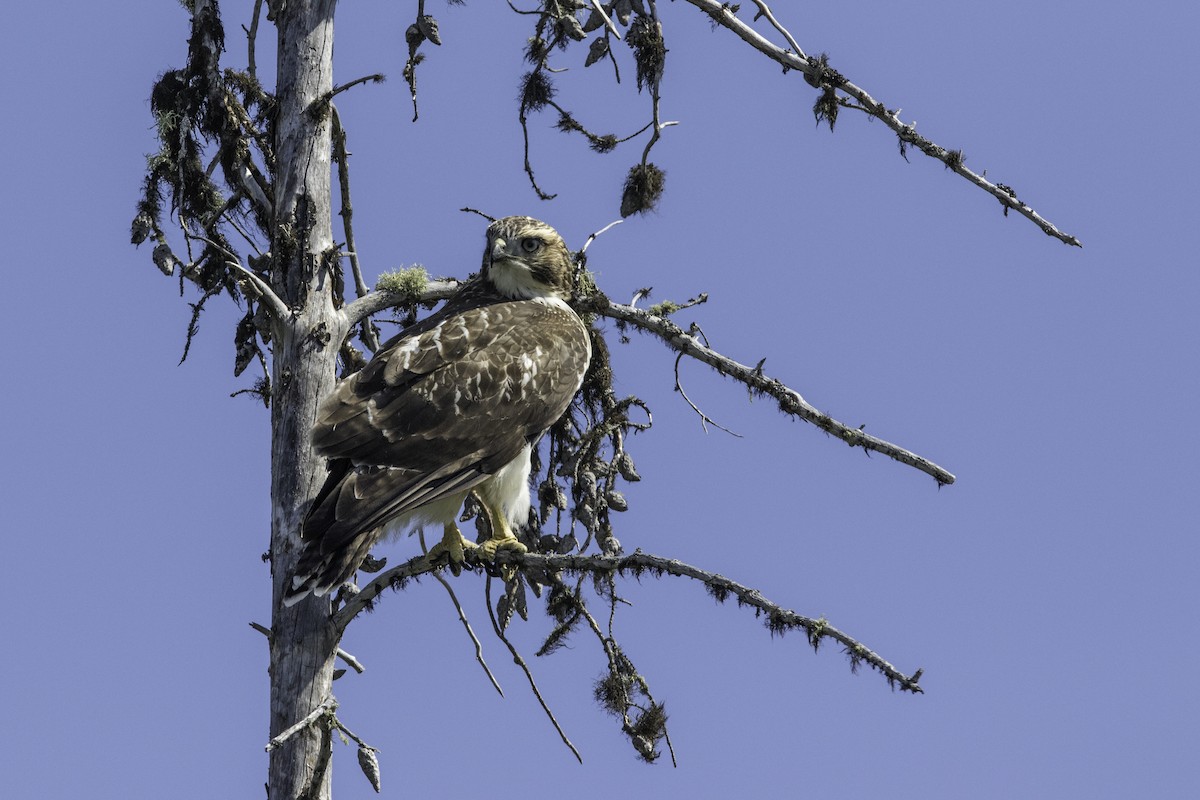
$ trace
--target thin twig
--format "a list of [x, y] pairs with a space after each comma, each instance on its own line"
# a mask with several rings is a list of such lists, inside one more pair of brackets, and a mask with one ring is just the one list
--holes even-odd
[[378, 753], [378, 748], [368, 745], [362, 738], [358, 736], [342, 723], [342, 721], [334, 714], [333, 722], [335, 727], [361, 747]]
[[579, 252], [582, 253], [586, 253], [586, 251], [593, 241], [617, 225], [621, 224], [625, 219], [616, 219], [597, 231], [590, 234], [585, 243]]
[[[227, 210], [222, 212], [222, 217], [236, 232], [242, 236], [245, 240], [254, 250], [257, 255], [261, 257], [263, 254], [258, 245], [242, 227]], [[230, 197], [233, 199], [241, 195], [235, 194]]]
[[527, 664], [519, 652], [509, 641], [500, 627], [494, 613], [491, 598], [491, 577], [487, 576], [485, 587], [485, 598], [491, 623], [496, 636], [506, 645], [515, 662], [523, 671], [538, 702], [560, 736], [563, 742], [571, 751], [580, 763], [584, 763], [580, 753], [567, 736], [560, 725], [544, 699]]
[[[678, 768], [676, 754], [669, 734], [669, 730], [664, 723], [663, 734], [664, 740], [667, 746], [673, 767]], [[643, 690], [649, 698], [651, 697], [648, 686], [645, 680], [639, 675], [639, 682]]]
[[498, 693], [503, 697], [504, 693], [498, 681], [488, 666], [483, 656], [483, 651], [481, 643], [473, 630], [457, 597], [450, 584], [443, 576], [440, 571], [436, 571], [432, 574], [438, 582], [442, 584], [448, 593], [457, 611], [460, 620], [474, 645], [476, 659]]
[[544, 191], [538, 183], [533, 170], [530, 158], [530, 147], [528, 125], [528, 118], [526, 112], [526, 107], [522, 104], [519, 113], [519, 121], [522, 129], [524, 154], [524, 168], [533, 189], [540, 199], [546, 201], [557, 198], [557, 193], [551, 194]]
[[[612, 147], [633, 140], [652, 127], [655, 123], [653, 119], [639, 129], [626, 136], [612, 139]], [[547, 100], [546, 104], [558, 111], [561, 117], [574, 117], [562, 106], [553, 100]], [[579, 131], [593, 143], [599, 142], [600, 138], [596, 136], [581, 125], [577, 128], [571, 128]], [[663, 128], [678, 124], [678, 122], [663, 123]], [[548, 71], [553, 72], [557, 71], [546, 67]]]
[[[533, 189], [540, 199], [546, 201], [554, 199], [558, 195], [545, 192], [539, 185], [535, 176], [530, 158], [530, 142], [528, 124], [528, 112], [530, 108], [526, 101], [524, 96], [518, 104], [518, 117], [523, 136], [524, 168]], [[547, 63], [548, 56], [554, 50], [561, 40], [560, 36], [556, 34], [547, 42], [540, 58], [535, 64], [533, 72], [527, 77], [531, 80], [542, 69], [552, 72]], [[539, 17], [535, 30], [535, 36], [540, 38], [544, 32], [543, 27], [550, 16], [542, 11], [532, 12], [521, 12], [509, 1], [509, 7], [518, 14], [526, 13], [535, 14]], [[544, 100], [549, 100], [549, 96], [545, 96]]]
[[497, 221], [496, 218], [472, 207], [464, 207], [458, 210], [465, 213], [473, 213], [489, 221], [489, 223]]
[[517, 8], [511, 0], [505, 0], [513, 12], [519, 15], [528, 15], [526, 16], [542, 15], [544, 12], [540, 10], [536, 10], [524, 11]]
[[744, 438], [743, 436], [723, 426], [712, 419], [699, 408], [690, 398], [687, 394], [682, 385], [679, 372], [679, 366], [684, 354], [681, 352], [677, 354], [674, 366], [675, 384], [675, 388], [681, 395], [694, 412], [698, 414], [701, 420], [703, 431], [707, 433], [707, 425], [711, 424], [715, 427], [737, 438]]

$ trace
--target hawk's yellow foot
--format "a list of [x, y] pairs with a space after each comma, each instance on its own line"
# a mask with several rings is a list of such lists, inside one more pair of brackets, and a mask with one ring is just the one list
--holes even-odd
[[444, 559], [448, 561], [452, 573], [459, 576], [468, 551], [475, 551], [479, 546], [468, 540], [463, 536], [455, 524], [444, 525], [444, 534], [442, 540], [429, 549], [426, 555], [427, 563], [434, 564]]
[[493, 562], [498, 551], [503, 550], [511, 550], [521, 553], [527, 552], [527, 547], [519, 541], [512, 531], [508, 518], [501, 510], [491, 508], [485, 504], [484, 508], [487, 514], [492, 530], [492, 537], [477, 546], [476, 557]]
[[[527, 552], [527, 547], [514, 536], [508, 526], [503, 525], [503, 534], [493, 536], [478, 546], [474, 552], [476, 558], [485, 561], [494, 562], [497, 552], [501, 550], [509, 550], [521, 553]], [[511, 565], [499, 566], [500, 577], [507, 583], [514, 579], [518, 567]]]
[[511, 550], [521, 553], [527, 552], [528, 548], [510, 533], [507, 537], [494, 537], [476, 546], [476, 557], [490, 561], [494, 560], [498, 550]]

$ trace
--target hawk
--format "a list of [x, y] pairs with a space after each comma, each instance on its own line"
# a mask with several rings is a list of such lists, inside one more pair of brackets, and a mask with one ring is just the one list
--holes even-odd
[[[526, 550], [511, 530], [528, 518], [531, 447], [566, 410], [581, 385], [591, 357], [589, 331], [568, 304], [573, 263], [568, 247], [553, 228], [531, 217], [513, 216], [497, 220], [488, 227], [481, 271], [437, 312], [387, 341], [363, 369], [342, 380], [321, 404], [311, 436], [316, 452], [328, 458], [329, 475], [302, 523], [303, 548], [283, 601], [289, 606], [310, 593], [319, 598], [349, 580], [378, 540], [428, 525], [441, 524], [444, 538], [429, 551], [431, 560], [447, 554], [452, 565], [461, 564], [468, 549], [490, 559], [501, 549]], [[456, 523], [462, 503], [474, 491], [490, 521], [492, 537], [480, 546], [464, 538]]]

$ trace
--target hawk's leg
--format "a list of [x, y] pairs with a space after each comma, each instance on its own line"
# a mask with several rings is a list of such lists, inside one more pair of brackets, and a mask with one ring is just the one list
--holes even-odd
[[466, 551], [473, 551], [479, 546], [463, 537], [456, 524], [452, 522], [445, 525], [442, 540], [430, 548], [426, 556], [429, 563], [435, 563], [441, 559], [446, 558], [453, 573], [457, 576], [461, 571], [461, 566], [465, 560]]
[[477, 555], [487, 560], [494, 560], [496, 553], [500, 550], [511, 550], [521, 553], [527, 552], [527, 547], [519, 541], [512, 531], [509, 521], [504, 513], [500, 510], [492, 508], [484, 504], [491, 526], [492, 537], [478, 546]]

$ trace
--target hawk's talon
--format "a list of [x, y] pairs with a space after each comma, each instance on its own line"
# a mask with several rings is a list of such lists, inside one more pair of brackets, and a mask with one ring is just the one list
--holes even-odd
[[484, 566], [489, 575], [501, 578], [507, 583], [515, 577], [516, 567], [512, 565], [495, 565], [495, 559], [499, 551], [512, 551], [518, 553], [526, 553], [529, 549], [510, 533], [509, 535], [490, 538], [478, 546], [474, 552], [475, 557], [484, 562]]
[[502, 550], [511, 550], [521, 554], [527, 552], [529, 548], [514, 537], [510, 536], [489, 539], [478, 546], [475, 552], [476, 557], [489, 561], [494, 561], [498, 552]]
[[468, 553], [473, 553], [479, 548], [476, 544], [463, 537], [456, 527], [446, 526], [442, 540], [429, 549], [426, 555], [426, 560], [431, 566], [438, 565], [443, 561], [447, 562], [452, 572], [456, 576], [460, 574]]

